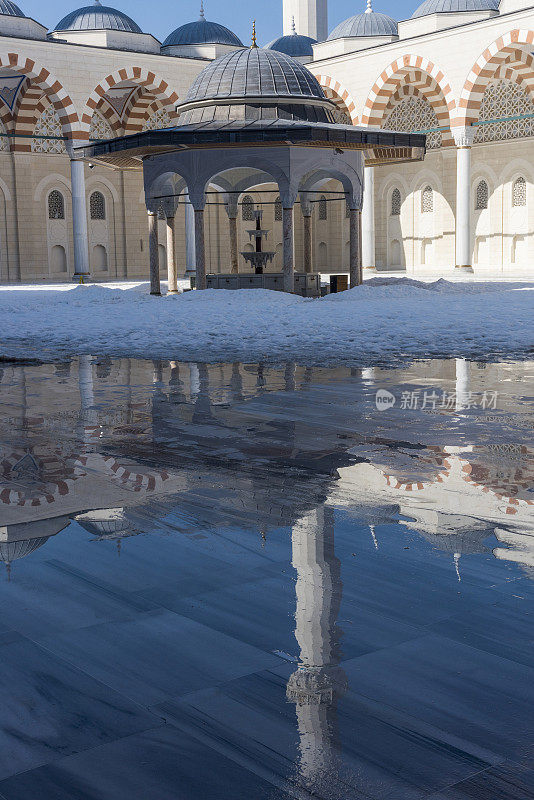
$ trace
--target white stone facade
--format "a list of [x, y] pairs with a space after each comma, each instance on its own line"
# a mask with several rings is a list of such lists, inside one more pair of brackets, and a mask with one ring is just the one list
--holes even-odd
[[[371, 168], [364, 212], [364, 267], [425, 276], [452, 276], [459, 266], [482, 277], [534, 277], [534, 62], [534, 10], [517, 0], [502, 3], [500, 11], [432, 15], [400, 22], [398, 37], [344, 38], [341, 50], [335, 42], [324, 41], [314, 47], [314, 60], [307, 65], [339, 108], [339, 119], [363, 126], [428, 132], [428, 152], [424, 162]], [[78, 259], [95, 280], [148, 277], [148, 229], [141, 174], [133, 170], [116, 171], [84, 165], [85, 196], [72, 201], [72, 145], [175, 124], [175, 106], [183, 101], [194, 78], [218, 52], [216, 46], [200, 45], [178, 55], [161, 55], [156, 39], [146, 34], [89, 31], [46, 38], [45, 28], [32, 20], [0, 16], [0, 250], [0, 282], [70, 280]], [[339, 184], [330, 181], [316, 199], [312, 218], [314, 270], [347, 271], [349, 223]], [[206, 224], [207, 270], [226, 272], [230, 261], [228, 217], [221, 197], [209, 195]], [[275, 184], [246, 193], [264, 210], [264, 225], [271, 231], [265, 247], [277, 253], [271, 268], [279, 271], [282, 249], [282, 226], [277, 212]], [[180, 275], [191, 265], [191, 239], [186, 233], [186, 208], [182, 197], [175, 219], [175, 260]], [[301, 13], [302, 34], [314, 35], [311, 26], [326, 17], [326, 0], [285, 5], [284, 25], [290, 11]], [[296, 269], [303, 261], [303, 220], [297, 208], [295, 233]], [[159, 220], [160, 263], [164, 276], [167, 262], [165, 220]], [[73, 235], [73, 216], [85, 215], [87, 233], [76, 239]], [[240, 251], [250, 244], [240, 206], [238, 230]], [[63, 217], [58, 210], [58, 192], [63, 200]]]

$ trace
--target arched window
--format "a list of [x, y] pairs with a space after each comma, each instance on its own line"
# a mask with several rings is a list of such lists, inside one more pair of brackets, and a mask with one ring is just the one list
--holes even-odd
[[476, 202], [475, 209], [478, 210], [488, 209], [489, 192], [488, 185], [485, 180], [481, 180], [477, 185], [476, 194]]
[[431, 186], [426, 186], [422, 193], [422, 213], [428, 213], [433, 212], [434, 208], [433, 190]]
[[48, 106], [42, 112], [35, 126], [33, 133], [36, 138], [32, 139], [31, 148], [31, 152], [44, 153], [61, 154], [66, 152], [65, 142], [63, 138], [63, 131], [61, 122], [58, 114], [53, 106]]
[[113, 131], [106, 119], [97, 112], [94, 112], [91, 119], [89, 135], [89, 140], [95, 140], [110, 139], [114, 137]]
[[321, 196], [319, 203], [319, 220], [326, 221], [328, 217], [327, 208], [327, 201], [325, 196]]
[[103, 195], [100, 191], [96, 191], [91, 194], [90, 199], [90, 216], [91, 220], [105, 220], [106, 216], [105, 211], [105, 200]]
[[242, 203], [242, 219], [245, 221], [254, 221], [254, 204], [253, 200], [251, 196], [244, 196]]
[[283, 216], [282, 211], [282, 206], [281, 199], [279, 196], [275, 201], [275, 221], [282, 221]]
[[64, 220], [65, 216], [64, 199], [62, 194], [57, 189], [50, 192], [48, 199], [48, 218], [51, 220]]
[[399, 188], [394, 188], [391, 199], [391, 216], [399, 216], [401, 212], [401, 194]]
[[519, 177], [513, 184], [512, 201], [512, 205], [515, 207], [526, 206], [527, 202], [527, 188], [526, 181], [523, 177]]
[[149, 115], [143, 125], [143, 131], [153, 130], [157, 130], [165, 128], [172, 127], [173, 123], [167, 110], [163, 108], [154, 111]]

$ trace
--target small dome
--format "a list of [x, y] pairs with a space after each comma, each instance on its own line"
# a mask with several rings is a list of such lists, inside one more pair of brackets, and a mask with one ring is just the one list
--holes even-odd
[[280, 52], [253, 47], [232, 52], [215, 60], [199, 74], [191, 87], [187, 96], [186, 103], [217, 99], [257, 97], [294, 97], [325, 100], [325, 96], [318, 82], [308, 69], [290, 57]]
[[313, 45], [317, 44], [317, 40], [307, 36], [297, 34], [293, 17], [292, 30], [292, 34], [283, 36], [274, 40], [266, 46], [266, 49], [283, 53], [294, 58], [303, 57], [313, 57]]
[[0, 14], [5, 15], [17, 17], [25, 17], [25, 15], [17, 5], [9, 0], [0, 0]]
[[420, 17], [436, 13], [453, 13], [483, 11], [499, 11], [499, 0], [425, 0], [418, 8], [412, 16], [412, 18]]
[[238, 47], [244, 47], [239, 38], [230, 30], [221, 24], [205, 20], [203, 4], [201, 6], [200, 17], [198, 21], [185, 24], [179, 27], [172, 32], [163, 43], [162, 47], [191, 45], [208, 44], [217, 44], [228, 45]]
[[133, 33], [143, 33], [138, 25], [127, 15], [121, 11], [107, 6], [102, 6], [98, 0], [95, 0], [94, 5], [81, 8], [70, 13], [61, 20], [56, 27], [54, 31], [85, 30], [115, 30]]
[[398, 36], [398, 26], [396, 20], [384, 14], [374, 12], [372, 8], [372, 0], [367, 0], [367, 8], [365, 12], [354, 16], [340, 23], [331, 33], [328, 38], [328, 41], [343, 38], [385, 36]]

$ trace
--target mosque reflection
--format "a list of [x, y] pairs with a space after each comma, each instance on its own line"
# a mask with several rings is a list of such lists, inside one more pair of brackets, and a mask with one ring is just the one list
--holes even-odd
[[[290, 363], [277, 368], [260, 365], [218, 365], [102, 360], [85, 356], [71, 363], [39, 366], [5, 366], [2, 377], [0, 528], [0, 557], [15, 581], [14, 562], [35, 552], [75, 521], [98, 540], [114, 540], [119, 550], [127, 538], [150, 532], [156, 523], [177, 533], [239, 525], [268, 540], [269, 529], [290, 528], [296, 583], [295, 635], [299, 659], [287, 684], [287, 700], [295, 705], [299, 737], [298, 783], [315, 797], [345, 798], [350, 776], [341, 777], [337, 706], [347, 689], [338, 616], [343, 590], [340, 562], [335, 553], [335, 515], [341, 510], [367, 529], [373, 546], [380, 548], [380, 525], [391, 524], [418, 533], [437, 550], [451, 553], [451, 567], [461, 581], [461, 557], [482, 552], [519, 565], [528, 575], [534, 564], [534, 451], [529, 447], [528, 402], [521, 399], [522, 388], [533, 374], [533, 364], [467, 364], [463, 362], [423, 362], [398, 370], [305, 369]], [[375, 407], [376, 389], [385, 386], [396, 393], [416, 387], [438, 386], [455, 392], [456, 403], [434, 414], [396, 408], [385, 414]], [[503, 386], [499, 407], [488, 416], [468, 407], [468, 393]]]

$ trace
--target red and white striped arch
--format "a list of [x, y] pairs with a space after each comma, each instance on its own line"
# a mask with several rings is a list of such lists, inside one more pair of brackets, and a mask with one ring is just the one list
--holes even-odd
[[141, 67], [133, 66], [120, 69], [103, 79], [91, 93], [88, 98], [81, 116], [81, 130], [83, 135], [88, 136], [92, 115], [97, 108], [100, 101], [111, 88], [126, 81], [133, 82], [144, 88], [144, 93], [150, 93], [152, 101], [155, 97], [168, 112], [171, 118], [175, 118], [175, 107], [178, 101], [178, 96], [176, 92], [170, 90], [169, 84], [151, 71]]
[[523, 84], [525, 88], [534, 84], [534, 71], [530, 54], [534, 43], [534, 30], [515, 29], [504, 34], [487, 47], [479, 57], [470, 72], [462, 90], [456, 116], [453, 124], [457, 126], [469, 125], [477, 121], [480, 108], [485, 91], [488, 85], [503, 65], [510, 71], [509, 75], [514, 75], [512, 79]]
[[342, 111], [350, 116], [353, 125], [358, 125], [358, 116], [355, 103], [349, 92], [336, 80], [330, 76], [319, 74], [314, 76], [325, 92], [326, 96], [334, 102], [338, 107]]
[[71, 139], [80, 139], [78, 114], [70, 97], [58, 79], [47, 69], [33, 59], [18, 53], [0, 51], [0, 68], [11, 70], [15, 73], [26, 76], [31, 83], [32, 94], [28, 96], [28, 90], [24, 93], [35, 102], [37, 95], [46, 95], [48, 100], [54, 107], [58, 115], [65, 136]]
[[380, 127], [382, 123], [391, 98], [399, 89], [402, 85], [406, 84], [417, 88], [418, 92], [426, 98], [435, 111], [440, 127], [450, 127], [452, 117], [456, 115], [456, 105], [452, 90], [442, 71], [432, 62], [421, 56], [410, 54], [402, 57], [391, 63], [381, 74], [375, 82], [367, 99], [362, 115], [362, 125], [372, 127]]

